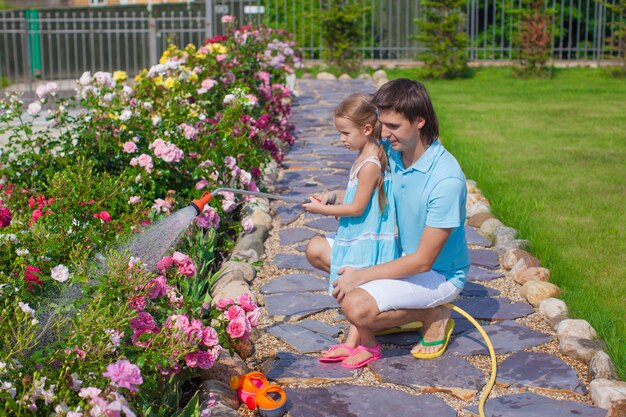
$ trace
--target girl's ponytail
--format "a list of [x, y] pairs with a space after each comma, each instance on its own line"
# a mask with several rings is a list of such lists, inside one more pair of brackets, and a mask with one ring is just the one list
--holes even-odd
[[[381, 213], [385, 212], [388, 203], [384, 185], [384, 177], [386, 174], [388, 162], [387, 155], [385, 150], [383, 146], [379, 144], [378, 149], [378, 158], [380, 162], [381, 166], [381, 175], [377, 180], [376, 184], [378, 191], [378, 200]], [[377, 124], [381, 124], [378, 121]]]

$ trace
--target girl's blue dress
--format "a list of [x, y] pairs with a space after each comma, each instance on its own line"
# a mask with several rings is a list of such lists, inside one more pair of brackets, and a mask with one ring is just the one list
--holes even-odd
[[[364, 268], [390, 261], [398, 257], [398, 250], [395, 237], [395, 207], [394, 200], [390, 194], [391, 190], [390, 183], [391, 176], [384, 173], [384, 189], [386, 193], [388, 203], [383, 212], [381, 212], [378, 200], [378, 186], [374, 191], [368, 205], [363, 213], [359, 216], [340, 218], [338, 230], [332, 248], [329, 292], [333, 291], [333, 282], [340, 277], [337, 272], [341, 267], [346, 266], [357, 268]], [[370, 157], [357, 167], [352, 168], [343, 203], [348, 204], [354, 200], [358, 183], [358, 174], [361, 168], [367, 163], [373, 163], [380, 167], [380, 161], [375, 157]]]

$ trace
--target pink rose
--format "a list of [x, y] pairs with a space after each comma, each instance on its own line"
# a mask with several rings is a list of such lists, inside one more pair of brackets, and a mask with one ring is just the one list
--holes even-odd
[[208, 369], [212, 367], [219, 356], [219, 349], [215, 349], [214, 351], [209, 351], [205, 352], [201, 351], [197, 351], [197, 366], [202, 369]]
[[242, 218], [241, 224], [245, 233], [250, 233], [252, 232], [254, 228], [254, 224], [251, 218], [247, 217], [243, 219]]
[[256, 327], [261, 314], [261, 309], [259, 308], [255, 308], [255, 309], [246, 313], [246, 317], [252, 327]]
[[142, 384], [143, 382], [139, 368], [127, 360], [121, 360], [113, 364], [109, 364], [107, 367], [107, 371], [102, 374], [120, 387], [128, 389], [136, 393], [137, 389], [136, 385]]
[[193, 319], [188, 327], [184, 329], [185, 333], [188, 337], [188, 341], [199, 342], [203, 339], [203, 333], [204, 327], [201, 321], [196, 319]]
[[112, 220], [112, 218], [110, 214], [106, 211], [102, 211], [99, 213], [97, 213], [93, 215], [93, 217], [101, 220], [104, 222], [111, 222]]
[[204, 188], [208, 185], [208, 180], [207, 180], [203, 178], [195, 184], [195, 188], [196, 190], [200, 190]]
[[229, 305], [233, 305], [235, 301], [229, 298], [221, 298], [216, 304], [216, 308], [222, 311], [224, 311]]
[[188, 262], [188, 263], [178, 266], [178, 272], [183, 275], [187, 277], [193, 277], [196, 273], [196, 268], [193, 262]]
[[142, 295], [135, 295], [129, 299], [129, 307], [138, 311], [142, 311], [145, 309], [146, 303], [146, 299], [147, 298]]
[[140, 312], [135, 318], [131, 319], [129, 324], [131, 328], [135, 331], [143, 331], [155, 329], [156, 325], [154, 319], [150, 313], [144, 312]]
[[221, 17], [221, 23], [226, 24], [232, 23], [234, 20], [234, 16], [230, 15], [225, 15]]
[[243, 293], [238, 297], [237, 301], [237, 305], [238, 303], [246, 312], [251, 311], [258, 307], [257, 306], [253, 300], [249, 293]]
[[231, 321], [243, 317], [245, 317], [245, 312], [240, 306], [234, 305], [230, 307], [229, 307], [226, 313], [227, 318]]
[[191, 262], [191, 260], [189, 256], [183, 253], [176, 251], [172, 256], [173, 261], [176, 266], [179, 266]]
[[187, 353], [184, 357], [186, 365], [189, 367], [193, 368], [198, 366], [198, 352], [190, 352], [192, 353]]
[[[152, 299], [165, 295], [167, 289], [166, 278], [163, 276], [159, 276], [155, 278], [148, 283], [148, 289], [149, 287], [148, 296], [151, 300]], [[158, 262], [157, 265], [158, 268]]]
[[248, 324], [247, 320], [245, 316], [240, 319], [234, 320], [229, 323], [226, 328], [227, 333], [233, 338], [237, 339], [240, 338], [245, 338], [249, 330], [248, 328]]
[[0, 207], [0, 226], [1, 228], [8, 227], [10, 224], [12, 220], [12, 215], [11, 211], [7, 208], [3, 207]]
[[126, 153], [132, 153], [136, 151], [137, 149], [137, 145], [132, 141], [128, 141], [123, 144], [123, 152]]
[[203, 331], [202, 342], [205, 346], [210, 347], [218, 345], [219, 341], [218, 335], [216, 330], [209, 326], [205, 327]]
[[164, 272], [165, 271], [172, 266], [173, 262], [173, 258], [170, 256], [166, 256], [161, 259], [161, 260], [157, 262], [157, 267], [160, 271]]
[[202, 81], [201, 86], [204, 89], [208, 90], [215, 86], [217, 83], [218, 82], [212, 79], [206, 79]]
[[142, 197], [136, 196], [131, 196], [129, 199], [129, 204], [136, 204], [140, 202], [141, 198]]

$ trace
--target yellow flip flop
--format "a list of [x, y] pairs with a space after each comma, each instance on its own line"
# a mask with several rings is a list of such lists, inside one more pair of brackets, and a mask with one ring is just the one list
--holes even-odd
[[413, 332], [422, 328], [423, 325], [421, 321], [415, 321], [399, 326], [397, 326], [382, 330], [374, 332], [374, 335], [379, 336], [401, 333]]
[[438, 350], [432, 353], [425, 353], [419, 352], [411, 353], [415, 358], [420, 359], [429, 359], [436, 358], [442, 355], [445, 351], [450, 340], [455, 324], [453, 319], [449, 319], [446, 325], [445, 334], [445, 339], [430, 342], [426, 342], [422, 339], [420, 342], [421, 346], [433, 346], [442, 345], [441, 349]]

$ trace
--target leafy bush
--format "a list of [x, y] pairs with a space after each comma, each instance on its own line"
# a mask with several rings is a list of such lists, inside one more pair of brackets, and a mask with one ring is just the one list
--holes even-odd
[[322, 58], [330, 65], [339, 68], [343, 71], [351, 71], [357, 69], [360, 64], [360, 53], [358, 50], [362, 37], [361, 22], [368, 8], [348, 0], [330, 0], [324, 10], [316, 17], [320, 19], [323, 42], [325, 48], [322, 52]]
[[464, 0], [443, 0], [439, 1], [423, 1], [422, 18], [414, 20], [420, 30], [420, 35], [412, 37], [420, 42], [427, 49], [418, 56], [425, 63], [424, 74], [427, 78], [448, 79], [463, 77], [469, 75], [469, 69], [467, 65], [467, 54], [466, 50], [467, 38], [462, 26], [464, 21], [461, 9], [465, 2]]
[[517, 49], [517, 58], [518, 64], [515, 68], [515, 73], [521, 77], [545, 77], [550, 76], [547, 65], [552, 53], [552, 27], [550, 22], [552, 10], [546, 8], [542, 0], [524, 0], [522, 3], [522, 8], [517, 11], [520, 17], [518, 32], [514, 38], [514, 44]]
[[615, 13], [616, 17], [609, 25], [613, 31], [613, 36], [607, 39], [607, 50], [615, 54], [609, 58], [611, 58], [617, 61], [618, 65], [609, 67], [609, 73], [615, 77], [626, 77], [626, 0], [619, 0], [615, 2], [602, 1], [603, 5]]

